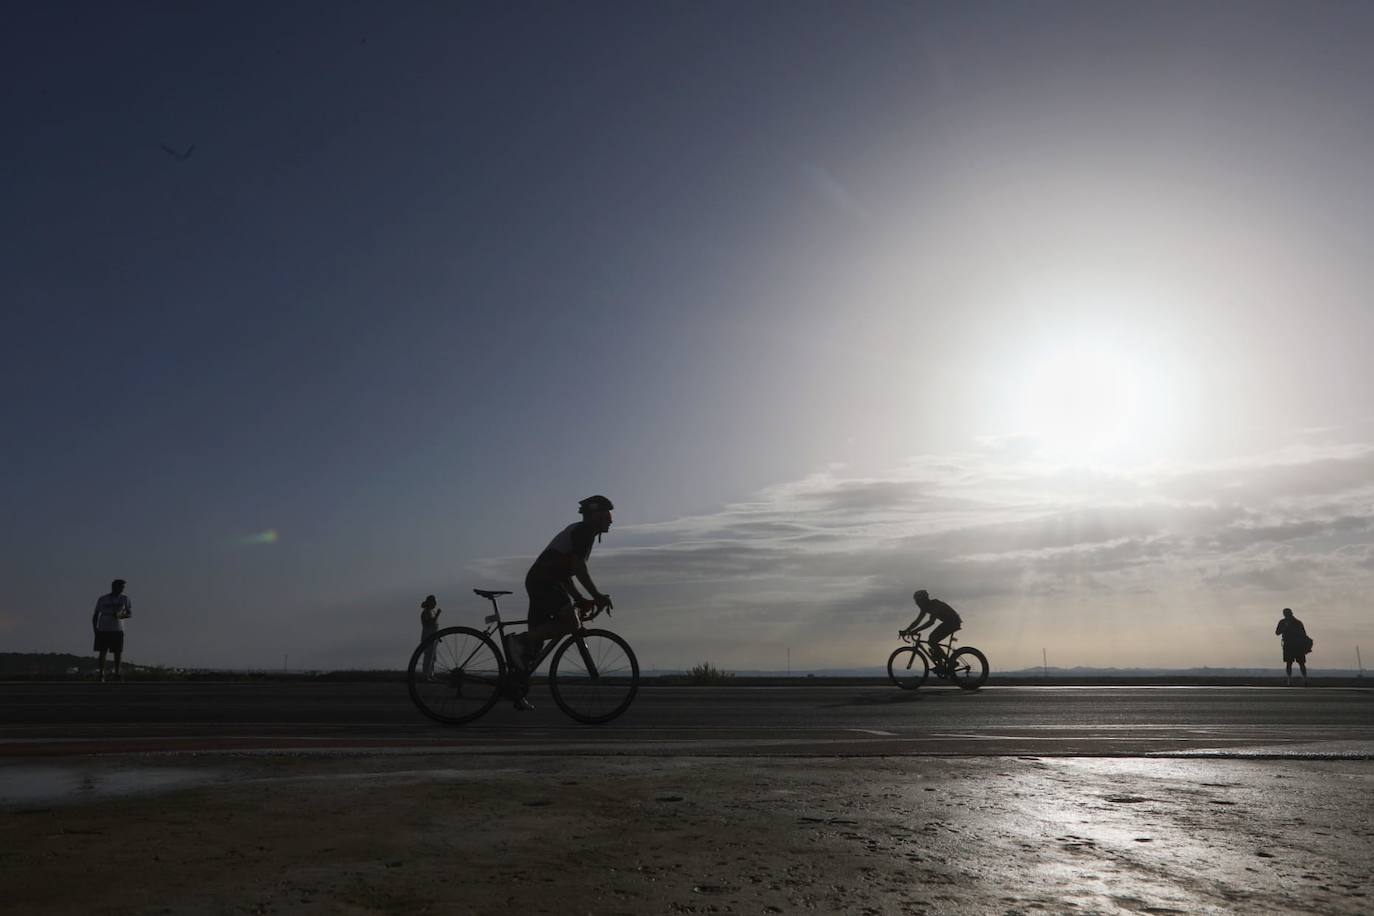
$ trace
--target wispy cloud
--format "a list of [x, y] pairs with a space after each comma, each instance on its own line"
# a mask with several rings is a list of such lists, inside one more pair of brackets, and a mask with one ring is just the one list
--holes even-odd
[[[1374, 450], [1362, 444], [1298, 448], [1203, 466], [1150, 467], [1115, 471], [1026, 462], [997, 448], [951, 456], [922, 456], [879, 476], [847, 476], [840, 467], [777, 486], [709, 515], [618, 529], [597, 552], [593, 569], [602, 586], [633, 595], [636, 611], [677, 632], [746, 634], [765, 641], [800, 632], [842, 646], [857, 632], [885, 632], [911, 615], [910, 590], [923, 586], [961, 606], [982, 644], [1020, 627], [1029, 607], [1055, 609], [1042, 642], [1091, 623], [1105, 605], [1133, 607], [1179, 639], [1199, 626], [1199, 607], [1299, 604], [1294, 594], [1320, 604], [1327, 623], [1354, 626], [1358, 603], [1374, 581]], [[521, 575], [527, 559], [483, 561], [487, 572]]]
[[836, 209], [851, 216], [868, 217], [868, 211], [826, 168], [813, 163], [803, 165], [803, 173], [807, 181], [818, 194]]

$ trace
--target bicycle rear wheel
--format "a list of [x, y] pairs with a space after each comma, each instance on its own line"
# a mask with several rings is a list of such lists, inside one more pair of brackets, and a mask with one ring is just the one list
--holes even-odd
[[554, 701], [562, 711], [577, 721], [589, 724], [600, 724], [611, 720], [623, 713], [633, 701], [639, 685], [639, 667], [632, 649], [621, 637], [609, 631], [592, 629], [580, 631], [565, 641], [555, 652], [549, 670], [549, 684]]
[[888, 674], [893, 683], [901, 689], [914, 690], [918, 688], [926, 681], [929, 671], [928, 663], [923, 653], [917, 651], [914, 646], [900, 646], [890, 655], [887, 665]]
[[[483, 632], [467, 627], [451, 627], [439, 631], [421, 643], [412, 655], [408, 668], [407, 679], [410, 696], [421, 712], [434, 720], [448, 724], [462, 724], [474, 720], [487, 712], [497, 701], [505, 675], [505, 663], [493, 641]], [[432, 671], [426, 671], [426, 655], [432, 648]]]
[[981, 651], [975, 648], [966, 646], [955, 651], [948, 660], [948, 677], [961, 689], [976, 690], [986, 682], [989, 672], [988, 661]]

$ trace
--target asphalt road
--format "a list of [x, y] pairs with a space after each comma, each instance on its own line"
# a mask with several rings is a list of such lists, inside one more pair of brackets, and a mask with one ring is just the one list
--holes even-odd
[[531, 695], [538, 709], [523, 714], [502, 703], [476, 724], [456, 728], [432, 723], [413, 709], [403, 683], [0, 683], [0, 757], [155, 751], [280, 751], [332, 753], [394, 749], [482, 754], [609, 754], [690, 756], [1024, 755], [1029, 756], [1124, 756], [1145, 755], [1374, 758], [1374, 690], [1362, 688], [1176, 687], [986, 687], [972, 694], [938, 686], [907, 693], [888, 686], [644, 687], [629, 712], [608, 726], [587, 727], [568, 720], [539, 688]]

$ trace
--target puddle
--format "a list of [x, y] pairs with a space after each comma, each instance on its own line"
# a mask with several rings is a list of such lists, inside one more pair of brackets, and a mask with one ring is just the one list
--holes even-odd
[[87, 766], [17, 766], [0, 768], [0, 805], [10, 806], [38, 801], [69, 802], [167, 791], [210, 782], [221, 774], [214, 770], [167, 767], [103, 769]]

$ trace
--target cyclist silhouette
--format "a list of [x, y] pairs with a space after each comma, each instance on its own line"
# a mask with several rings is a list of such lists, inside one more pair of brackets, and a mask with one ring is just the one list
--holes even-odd
[[934, 626], [927, 639], [931, 657], [937, 667], [942, 666], [946, 658], [938, 642], [961, 628], [962, 622], [958, 613], [948, 604], [936, 598], [931, 598], [927, 590], [921, 589], [913, 592], [913, 599], [919, 609], [918, 615], [907, 628], [899, 631], [899, 636], [913, 635], [929, 627]]
[[[527, 573], [525, 587], [529, 597], [529, 608], [526, 633], [509, 636], [507, 654], [515, 668], [524, 674], [538, 656], [545, 640], [558, 638], [575, 630], [578, 625], [577, 613], [611, 607], [610, 597], [599, 590], [591, 578], [587, 565], [594, 542], [611, 528], [613, 504], [606, 496], [595, 495], [579, 501], [579, 511], [583, 518], [560, 531], [534, 562]], [[532, 705], [522, 696], [514, 702], [518, 709], [533, 709]], [[575, 583], [579, 581], [592, 597], [584, 597]]]

